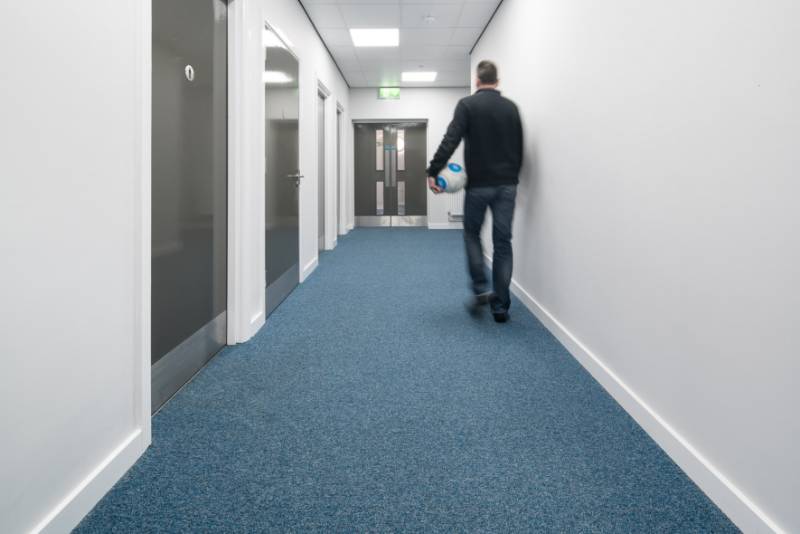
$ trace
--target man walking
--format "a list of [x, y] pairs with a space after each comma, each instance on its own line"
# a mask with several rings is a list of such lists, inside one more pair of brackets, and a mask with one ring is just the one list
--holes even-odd
[[[523, 138], [521, 121], [516, 105], [497, 91], [498, 81], [496, 65], [490, 61], [482, 61], [477, 65], [476, 93], [459, 101], [452, 120], [442, 141], [427, 170], [429, 186], [435, 194], [443, 192], [436, 184], [435, 178], [444, 167], [463, 138], [465, 143], [465, 166], [468, 178], [466, 189], [464, 211], [464, 235], [469, 271], [475, 296], [469, 303], [470, 313], [477, 313], [482, 305], [490, 304], [495, 321], [502, 323], [507, 321], [510, 302], [509, 286], [511, 281], [513, 258], [511, 242], [513, 217], [519, 173], [522, 161]], [[492, 211], [493, 269], [492, 273], [493, 293], [489, 288], [480, 236], [487, 206]]]

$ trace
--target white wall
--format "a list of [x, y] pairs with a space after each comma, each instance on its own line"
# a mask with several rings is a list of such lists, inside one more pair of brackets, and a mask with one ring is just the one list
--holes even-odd
[[149, 56], [149, 2], [89, 0], [82, 2], [7, 2], [0, 22], [2, 74], [0, 94], [0, 160], [3, 192], [0, 196], [0, 289], [3, 305], [0, 321], [0, 433], [0, 532], [69, 531], [149, 444], [149, 175], [149, 75], [144, 62]]
[[[427, 162], [432, 158], [441, 141], [452, 118], [457, 102], [469, 94], [468, 88], [402, 88], [400, 100], [378, 100], [376, 88], [364, 89], [351, 89], [350, 96], [350, 117], [354, 120], [384, 119], [388, 120], [407, 119], [428, 119], [427, 140]], [[434, 195], [428, 191], [428, 217], [429, 227], [434, 228], [461, 227], [448, 222], [448, 215], [450, 195]], [[352, 123], [348, 123], [347, 128], [351, 140], [353, 135]], [[462, 148], [460, 145], [453, 158], [461, 158]], [[350, 183], [352, 187], [354, 176], [350, 173]], [[352, 149], [349, 153], [349, 160], [353, 161]], [[461, 199], [463, 195], [459, 194], [457, 199]], [[464, 211], [459, 208], [458, 213]]]
[[521, 294], [640, 422], [740, 526], [751, 532], [777, 528], [800, 532], [800, 435], [797, 326], [800, 322], [800, 244], [797, 239], [800, 156], [797, 142], [800, 129], [800, 4], [792, 0], [755, 1], [595, 2], [588, 0], [506, 0], [473, 54], [473, 66], [484, 57], [498, 61], [504, 94], [516, 100], [523, 112], [527, 141], [515, 226], [515, 278]]

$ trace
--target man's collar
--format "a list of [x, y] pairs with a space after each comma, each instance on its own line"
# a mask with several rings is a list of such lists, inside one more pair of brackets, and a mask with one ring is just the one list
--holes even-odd
[[487, 91], [489, 92], [493, 92], [499, 94], [500, 94], [500, 91], [498, 89], [494, 88], [484, 87], [485, 88], [481, 88], [477, 89], [476, 93]]

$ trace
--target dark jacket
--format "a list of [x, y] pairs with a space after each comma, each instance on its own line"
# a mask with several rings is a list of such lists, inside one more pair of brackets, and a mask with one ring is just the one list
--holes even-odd
[[473, 95], [461, 99], [456, 107], [454, 116], [440, 145], [427, 170], [428, 176], [436, 177], [446, 165], [463, 137], [465, 143], [465, 166], [468, 179], [467, 188], [476, 187], [517, 184], [522, 160], [523, 135], [521, 121], [516, 105], [497, 91], [492, 89], [481, 89]]

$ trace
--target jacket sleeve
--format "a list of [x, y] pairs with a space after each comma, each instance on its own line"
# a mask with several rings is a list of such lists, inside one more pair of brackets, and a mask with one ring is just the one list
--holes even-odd
[[428, 167], [427, 172], [428, 176], [436, 177], [445, 166], [456, 149], [467, 131], [468, 125], [468, 111], [463, 101], [459, 101], [454, 113], [454, 117], [449, 125], [445, 135]]

